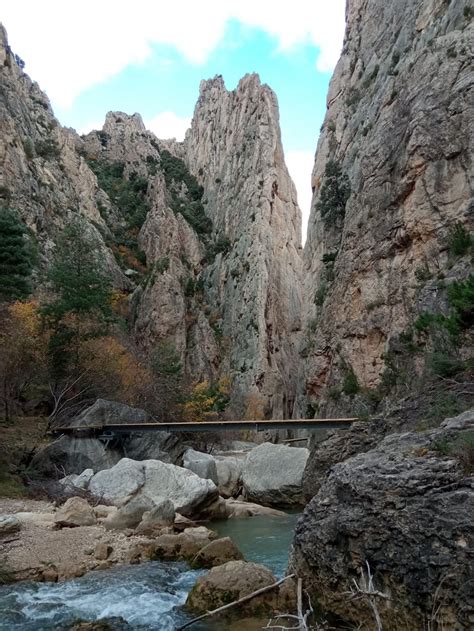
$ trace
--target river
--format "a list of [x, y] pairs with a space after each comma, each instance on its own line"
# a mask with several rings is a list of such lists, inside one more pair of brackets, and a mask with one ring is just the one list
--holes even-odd
[[[82, 577], [59, 583], [44, 583], [26, 582], [0, 587], [0, 631], [46, 631], [66, 629], [75, 620], [80, 619], [93, 621], [105, 617], [122, 617], [137, 631], [170, 631], [190, 618], [181, 608], [190, 589], [202, 571], [190, 570], [186, 563], [170, 562], [149, 562], [141, 565], [119, 566], [109, 570], [91, 572]], [[280, 577], [284, 574], [287, 564], [289, 549], [298, 514], [289, 514], [285, 517], [257, 517], [216, 522], [210, 526], [222, 536], [230, 536], [245, 556], [246, 560], [264, 564]], [[195, 631], [207, 631], [210, 626], [203, 624], [191, 627]]]

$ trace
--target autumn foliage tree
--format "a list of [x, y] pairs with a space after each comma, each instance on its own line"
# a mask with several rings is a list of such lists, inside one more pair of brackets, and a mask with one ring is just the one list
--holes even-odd
[[27, 302], [16, 301], [9, 305], [3, 319], [0, 334], [0, 371], [1, 389], [0, 396], [2, 404], [3, 416], [6, 422], [10, 421], [20, 401], [24, 397], [28, 390], [36, 386], [41, 388], [45, 380], [45, 370], [48, 342], [48, 335], [43, 330], [39, 307], [36, 301], [31, 300]]
[[216, 420], [220, 417], [225, 410], [229, 402], [230, 378], [224, 377], [214, 384], [206, 380], [195, 384], [183, 407], [185, 419], [189, 422], [202, 422]]

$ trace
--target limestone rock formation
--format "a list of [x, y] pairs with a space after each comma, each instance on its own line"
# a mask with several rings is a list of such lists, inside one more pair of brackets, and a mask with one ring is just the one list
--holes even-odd
[[79, 152], [80, 138], [73, 130], [61, 127], [56, 119], [46, 96], [40, 89], [23, 71], [9, 46], [5, 29], [0, 25], [0, 202], [17, 210], [38, 243], [40, 269], [45, 267], [51, 259], [56, 241], [62, 230], [74, 218], [79, 219], [84, 230], [91, 235], [101, 252], [104, 264], [116, 286], [124, 289], [130, 287], [130, 283], [121, 271], [111, 251], [106, 247], [102, 234], [108, 233], [108, 228], [99, 210], [99, 204], [102, 197], [96, 178]]
[[373, 575], [376, 589], [390, 598], [376, 598], [384, 629], [425, 629], [427, 624], [452, 629], [470, 629], [474, 620], [474, 579], [471, 555], [474, 539], [472, 516], [474, 512], [473, 461], [474, 410], [443, 422], [442, 427], [422, 432], [409, 432], [389, 435], [375, 448], [335, 465], [297, 524], [289, 569], [302, 577], [313, 598], [325, 611], [338, 615], [344, 620], [356, 623], [373, 620], [365, 597], [347, 598], [355, 578], [362, 587], [360, 570], [367, 576], [367, 562]]
[[193, 449], [188, 449], [183, 456], [183, 467], [191, 471], [202, 478], [212, 480], [217, 486], [218, 482], [218, 478], [217, 474], [216, 461], [212, 455], [200, 452]]
[[301, 275], [300, 242], [301, 220], [294, 187], [285, 165], [278, 121], [278, 107], [276, 97], [269, 87], [261, 84], [257, 75], [247, 75], [239, 83], [235, 91], [227, 91], [221, 76], [201, 83], [200, 93], [191, 126], [184, 143], [189, 167], [204, 187], [205, 208], [219, 237], [221, 251], [204, 273], [206, 302], [214, 309], [222, 340], [229, 347], [223, 359], [223, 372], [232, 377], [234, 401], [241, 400], [240, 413], [260, 402], [263, 412], [274, 418], [287, 418], [292, 412], [296, 389], [297, 369], [296, 350], [301, 329]]
[[[197, 614], [201, 614], [233, 602], [251, 593], [276, 582], [275, 578], [270, 570], [263, 566], [253, 563], [238, 560], [228, 562], [211, 569], [209, 573], [199, 578], [189, 594], [186, 603], [186, 609]], [[284, 583], [280, 587], [254, 598], [240, 605], [223, 612], [222, 616], [228, 618], [245, 615], [258, 618], [270, 615], [276, 611], [286, 613], [293, 610], [295, 604], [294, 591]]]
[[[469, 231], [472, 226], [472, 157], [474, 122], [472, 63], [474, 33], [470, 3], [435, 0], [399, 2], [348, 0], [347, 25], [343, 51], [330, 84], [325, 119], [318, 145], [312, 179], [314, 193], [305, 254], [306, 332], [302, 352], [306, 358], [305, 389], [311, 403], [327, 413], [354, 408], [356, 402], [344, 402], [344, 393], [352, 393], [359, 387], [375, 389], [385, 376], [399, 381], [408, 363], [414, 365], [404, 384], [405, 390], [424, 368], [421, 354], [414, 362], [409, 346], [410, 327], [423, 312], [447, 314], [446, 288], [456, 280], [465, 279], [470, 272], [469, 251], [454, 253], [451, 244], [454, 229]], [[390, 354], [400, 353], [399, 341], [406, 347], [400, 370], [390, 373]], [[365, 414], [370, 407], [366, 403], [357, 410]]]
[[296, 506], [303, 503], [302, 492], [303, 475], [309, 454], [308, 449], [291, 447], [284, 445], [276, 445], [269, 443], [263, 443], [249, 452], [243, 465], [242, 474], [242, 480], [246, 497], [250, 500], [268, 506]]
[[[120, 507], [125, 505], [132, 501], [137, 503], [137, 510], [141, 510], [140, 519], [145, 511], [152, 509], [153, 505], [161, 503], [164, 498], [172, 501], [175, 510], [186, 516], [197, 514], [215, 501], [218, 496], [217, 488], [211, 480], [202, 479], [190, 471], [174, 465], [155, 460], [135, 461], [124, 457], [114, 467], [99, 472], [93, 476], [87, 489], [94, 495]], [[137, 516], [137, 511], [133, 510], [133, 515]], [[143, 499], [142, 504], [138, 502], [139, 498]]]

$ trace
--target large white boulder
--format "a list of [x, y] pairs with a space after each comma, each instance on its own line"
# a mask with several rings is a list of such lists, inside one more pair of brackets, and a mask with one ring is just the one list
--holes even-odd
[[231, 456], [215, 456], [216, 462], [219, 494], [226, 498], [233, 497], [239, 493], [241, 485], [241, 478], [244, 459]]
[[309, 450], [305, 448], [299, 448], [269, 443], [264, 443], [250, 451], [244, 462], [242, 477], [245, 493], [247, 498], [260, 504], [271, 506], [291, 506], [303, 503], [302, 488], [302, 480], [305, 467], [309, 454]]
[[214, 502], [218, 497], [217, 487], [211, 480], [201, 478], [189, 470], [167, 463], [156, 460], [135, 461], [124, 457], [112, 468], [98, 472], [91, 480], [88, 489], [94, 495], [117, 506], [123, 506], [131, 500], [144, 496], [148, 498], [157, 505], [165, 499], [169, 499], [173, 504], [175, 511], [186, 516], [197, 515], [202, 510]]
[[201, 478], [212, 480], [217, 486], [218, 482], [218, 477], [215, 457], [209, 454], [200, 452], [190, 448], [185, 453], [183, 457], [183, 467], [193, 472]]
[[143, 462], [133, 460], [124, 458], [111, 468], [100, 471], [93, 476], [89, 483], [88, 490], [97, 497], [118, 506], [126, 504], [143, 486], [145, 482], [145, 468]]

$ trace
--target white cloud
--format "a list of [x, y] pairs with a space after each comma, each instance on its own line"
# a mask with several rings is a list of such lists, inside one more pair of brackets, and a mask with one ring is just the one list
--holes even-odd
[[309, 218], [312, 194], [311, 185], [311, 176], [314, 163], [314, 153], [310, 151], [294, 150], [290, 150], [286, 152], [286, 163], [289, 171], [297, 190], [299, 206], [302, 212], [302, 240], [304, 244], [306, 240], [307, 227]]
[[150, 0], [136, 0], [131, 4], [129, 0], [86, 0], [65, 2], [61, 0], [25, 0], [3, 4], [2, 19], [8, 31], [12, 48], [26, 60], [28, 71], [48, 93], [53, 102], [62, 107], [69, 107], [79, 94], [115, 75], [129, 65], [143, 63], [151, 53], [151, 46], [156, 43], [171, 45], [190, 61], [198, 64], [203, 63], [224, 36], [227, 22], [233, 18], [246, 25], [262, 29], [275, 37], [281, 50], [287, 50], [300, 43], [311, 43], [321, 48], [316, 63], [318, 70], [329, 71], [333, 68], [339, 55], [344, 27], [344, 0], [294, 0], [284, 3], [277, 3], [272, 0], [200, 0], [176, 0], [167, 3]]
[[144, 121], [146, 128], [154, 132], [157, 137], [161, 139], [167, 139], [174, 138], [179, 141], [183, 141], [186, 130], [191, 126], [191, 117], [181, 117], [170, 111], [166, 111], [156, 115], [155, 117]]

